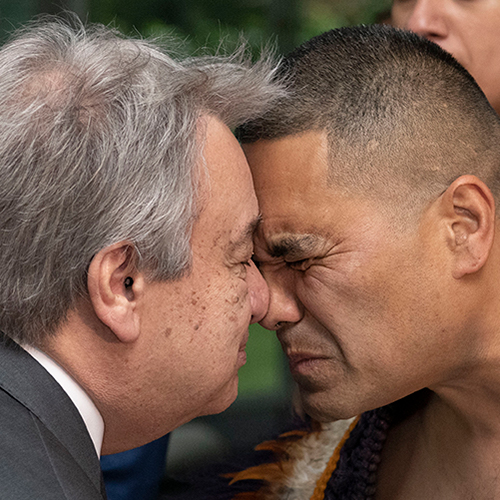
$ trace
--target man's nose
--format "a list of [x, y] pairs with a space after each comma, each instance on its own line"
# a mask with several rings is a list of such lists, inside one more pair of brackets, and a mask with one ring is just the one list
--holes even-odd
[[267, 276], [269, 287], [269, 306], [266, 314], [259, 323], [268, 330], [277, 330], [286, 324], [295, 323], [299, 322], [303, 316], [303, 307], [295, 295], [293, 283], [293, 276], [277, 276], [273, 272], [271, 276]]
[[447, 0], [415, 0], [413, 8], [405, 24], [404, 28], [411, 30], [419, 35], [434, 41], [438, 40], [447, 36], [446, 9]]
[[251, 323], [260, 322], [267, 312], [269, 301], [269, 290], [266, 282], [260, 272], [255, 265], [253, 261], [250, 262], [250, 267], [247, 272], [247, 278], [249, 298], [252, 312]]

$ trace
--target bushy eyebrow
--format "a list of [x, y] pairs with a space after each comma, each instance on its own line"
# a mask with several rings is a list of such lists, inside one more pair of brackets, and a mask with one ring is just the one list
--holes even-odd
[[262, 220], [262, 216], [260, 214], [252, 220], [243, 230], [234, 241], [231, 241], [230, 246], [231, 251], [236, 251], [242, 248], [253, 246], [253, 238]]
[[281, 235], [273, 236], [268, 243], [268, 251], [270, 256], [274, 258], [286, 258], [292, 260], [299, 260], [312, 253], [325, 242], [322, 237], [310, 234], [300, 235], [287, 234], [285, 235]]

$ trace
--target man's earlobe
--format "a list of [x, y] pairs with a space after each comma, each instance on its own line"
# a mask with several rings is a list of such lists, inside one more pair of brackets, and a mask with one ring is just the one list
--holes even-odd
[[88, 290], [92, 305], [98, 319], [110, 329], [118, 341], [126, 343], [136, 341], [140, 334], [140, 323], [137, 308], [137, 301], [143, 291], [143, 276], [135, 269], [135, 262], [136, 250], [130, 242], [120, 242], [103, 249], [94, 256], [88, 269]]
[[495, 206], [494, 199], [490, 190], [485, 184], [476, 177], [471, 175], [466, 175], [460, 177], [453, 182], [443, 195], [443, 202], [446, 206], [449, 218], [449, 244], [454, 254], [453, 271], [453, 277], [459, 279], [466, 275], [475, 273], [482, 268], [487, 261], [494, 238], [495, 228]]

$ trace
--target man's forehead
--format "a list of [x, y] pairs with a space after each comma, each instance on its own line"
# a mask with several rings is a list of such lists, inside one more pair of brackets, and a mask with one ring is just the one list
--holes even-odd
[[308, 131], [303, 133], [270, 140], [261, 140], [251, 144], [244, 144], [243, 148], [249, 162], [256, 186], [258, 192], [266, 187], [287, 189], [299, 182], [302, 189], [311, 183], [327, 185], [328, 176], [328, 137], [326, 131]]

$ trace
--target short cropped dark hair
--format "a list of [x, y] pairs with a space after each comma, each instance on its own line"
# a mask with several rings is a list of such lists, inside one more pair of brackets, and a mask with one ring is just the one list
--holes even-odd
[[[488, 184], [497, 199], [499, 194], [500, 132], [499, 118], [470, 74], [450, 55], [435, 44], [412, 33], [387, 26], [376, 25], [345, 28], [330, 31], [310, 40], [285, 57], [281, 65], [281, 75], [287, 77], [290, 92], [262, 116], [243, 125], [236, 132], [242, 143], [276, 139], [313, 130], [328, 131], [332, 182], [346, 188], [377, 196], [392, 196], [397, 193], [407, 205], [427, 199], [445, 189], [456, 178], [464, 174], [475, 174]], [[395, 184], [405, 189], [392, 189]]]

